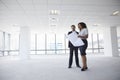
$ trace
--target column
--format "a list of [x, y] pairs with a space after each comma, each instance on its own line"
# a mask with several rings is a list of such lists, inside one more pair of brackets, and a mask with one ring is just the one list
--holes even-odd
[[104, 52], [105, 56], [109, 56], [118, 57], [119, 56], [118, 49], [117, 35], [117, 27], [106, 27], [104, 30]]
[[30, 31], [29, 27], [25, 26], [21, 26], [23, 27], [20, 27], [20, 57], [22, 60], [26, 60], [29, 59], [30, 47]]
[[5, 32], [3, 32], [3, 38], [2, 43], [3, 41], [2, 47], [2, 52], [4, 57], [5, 53]]

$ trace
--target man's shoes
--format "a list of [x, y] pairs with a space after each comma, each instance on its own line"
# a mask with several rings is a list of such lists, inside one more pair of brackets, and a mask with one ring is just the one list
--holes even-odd
[[70, 65], [68, 68], [72, 68]]
[[86, 68], [82, 68], [81, 71], [85, 71], [89, 68], [87, 66]]
[[79, 68], [81, 68], [81, 66], [76, 66]]

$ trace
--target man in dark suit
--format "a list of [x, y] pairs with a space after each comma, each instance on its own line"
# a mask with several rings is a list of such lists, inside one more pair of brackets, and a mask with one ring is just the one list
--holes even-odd
[[[73, 52], [75, 52], [75, 56], [76, 66], [80, 68], [81, 68], [79, 64], [78, 51], [78, 47], [73, 46], [73, 45], [69, 40], [68, 46], [70, 50], [69, 60], [69, 64], [68, 68], [71, 68], [73, 60]], [[72, 31], [68, 32], [68, 35], [74, 32], [78, 34], [78, 32], [74, 29], [76, 28], [75, 25], [72, 25], [71, 27]]]

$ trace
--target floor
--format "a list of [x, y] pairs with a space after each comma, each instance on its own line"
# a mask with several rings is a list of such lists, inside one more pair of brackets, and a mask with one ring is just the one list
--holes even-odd
[[[88, 70], [84, 72], [81, 72], [80, 68], [78, 68], [75, 66], [75, 62], [73, 62], [73, 65], [71, 69], [68, 69], [68, 55], [41, 55], [37, 56], [30, 56], [32, 57], [28, 60], [18, 60], [20, 59], [14, 56], [4, 57], [0, 57], [0, 80], [120, 80], [120, 57], [111, 57], [97, 56], [91, 55], [93, 56], [88, 55]], [[82, 67], [81, 59], [80, 57], [80, 64]]]

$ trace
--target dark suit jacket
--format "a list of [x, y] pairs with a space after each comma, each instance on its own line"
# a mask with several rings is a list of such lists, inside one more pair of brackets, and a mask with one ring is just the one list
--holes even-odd
[[[71, 48], [77, 48], [75, 47], [74, 47], [72, 43], [69, 41], [68, 43], [68, 47]], [[67, 33], [69, 34], [68, 35], [72, 33], [72, 31], [71, 31]], [[79, 34], [76, 30], [75, 32], [78, 34]]]

